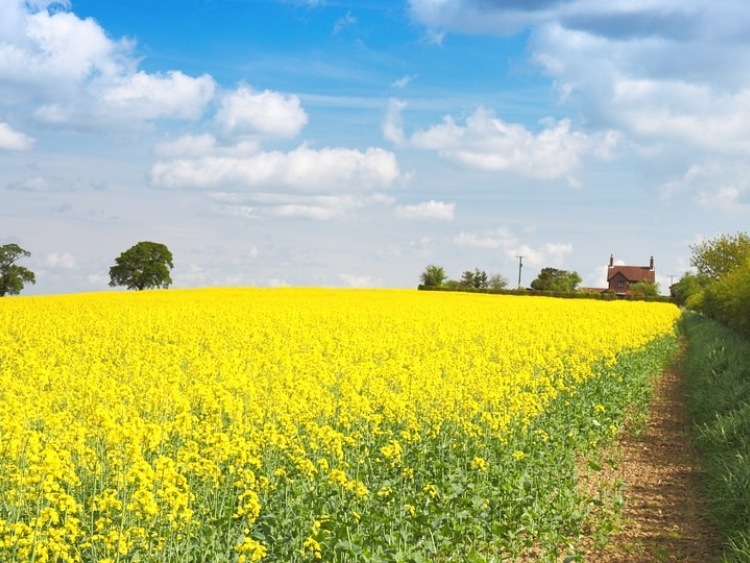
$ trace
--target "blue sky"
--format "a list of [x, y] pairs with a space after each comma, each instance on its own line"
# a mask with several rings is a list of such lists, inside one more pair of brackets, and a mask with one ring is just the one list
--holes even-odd
[[113, 259], [141, 239], [165, 243], [174, 254], [173, 287], [311, 285], [337, 287], [414, 287], [427, 264], [441, 264], [452, 279], [475, 267], [517, 283], [519, 255], [524, 257], [523, 283], [527, 286], [544, 266], [578, 271], [587, 286], [604, 286], [610, 253], [619, 264], [646, 265], [653, 254], [662, 289], [689, 268], [690, 245], [717, 234], [747, 231], [750, 211], [750, 5], [743, 0], [715, 2], [663, 0], [535, 0], [421, 0], [399, 1], [269, 0], [95, 1], [0, 0], [0, 244], [17, 243], [33, 254], [22, 263], [36, 272], [38, 282], [23, 293], [40, 294], [106, 290]]

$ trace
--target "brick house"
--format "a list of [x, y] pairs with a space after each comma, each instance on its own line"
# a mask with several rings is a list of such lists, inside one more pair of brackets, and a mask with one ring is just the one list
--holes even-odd
[[630, 285], [639, 282], [648, 282], [655, 283], [655, 272], [653, 255], [648, 266], [638, 266], [614, 265], [614, 260], [612, 254], [610, 257], [607, 278], [608, 286], [608, 290], [620, 294], [628, 294]]

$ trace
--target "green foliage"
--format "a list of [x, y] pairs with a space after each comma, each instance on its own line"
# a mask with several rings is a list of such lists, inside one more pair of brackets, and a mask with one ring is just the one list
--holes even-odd
[[505, 289], [508, 285], [508, 280], [499, 274], [492, 274], [489, 280], [488, 288], [494, 290], [500, 290]]
[[29, 257], [30, 253], [16, 244], [7, 244], [0, 247], [0, 297], [7, 295], [18, 295], [23, 288], [25, 283], [35, 284], [35, 274], [26, 268], [14, 263], [24, 257]]
[[702, 296], [701, 310], [706, 314], [742, 334], [747, 338], [750, 338], [750, 256], [743, 264], [733, 269], [718, 279], [708, 284]]
[[723, 235], [691, 247], [693, 254], [691, 262], [698, 270], [698, 275], [693, 279], [684, 276], [678, 288], [686, 294], [685, 306], [703, 313], [750, 338], [750, 260], [750, 237], [743, 232], [733, 236]]
[[537, 278], [531, 282], [531, 288], [535, 290], [544, 291], [573, 292], [582, 281], [580, 275], [576, 272], [572, 272], [551, 268], [543, 268]]
[[427, 266], [424, 272], [420, 276], [422, 286], [430, 288], [440, 287], [445, 283], [447, 276], [443, 268], [443, 267], [431, 264]]
[[487, 274], [485, 271], [481, 271], [477, 268], [475, 268], [474, 272], [468, 271], [464, 272], [460, 281], [459, 285], [464, 288], [485, 289], [489, 286], [489, 279]]
[[697, 269], [698, 273], [713, 279], [718, 279], [744, 263], [750, 256], [750, 237], [745, 233], [738, 233], [734, 235], [721, 235], [690, 247], [693, 254], [691, 258], [691, 265]]
[[679, 281], [670, 286], [670, 296], [675, 303], [680, 306], [687, 306], [688, 301], [695, 295], [702, 293], [709, 280], [705, 275], [697, 275], [690, 272], [685, 272]]
[[353, 474], [369, 484], [369, 498], [348, 494], [332, 482], [313, 483], [309, 478], [292, 473], [279, 477], [270, 468], [264, 477], [272, 483], [260, 500], [263, 511], [252, 531], [252, 538], [267, 544], [269, 561], [299, 561], [315, 559], [315, 554], [304, 547], [311, 538], [319, 545], [322, 560], [331, 561], [535, 561], [579, 560], [583, 543], [604, 545], [617, 526], [623, 501], [616, 484], [585, 492], [578, 482], [580, 458], [590, 459], [589, 470], [600, 471], [607, 462], [600, 453], [613, 440], [627, 418], [645, 412], [650, 398], [652, 375], [664, 366], [676, 349], [676, 338], [667, 336], [633, 352], [622, 354], [615, 366], [598, 366], [596, 376], [559, 394], [540, 415], [508, 427], [500, 436], [490, 432], [481, 439], [470, 439], [447, 419], [438, 432], [426, 433], [418, 445], [403, 442], [403, 456], [399, 464], [386, 463], [381, 453], [388, 432], [372, 433], [363, 428], [361, 438], [369, 444], [361, 458], [353, 450], [346, 453]]
[[683, 316], [681, 327], [688, 341], [685, 369], [688, 407], [697, 432], [696, 438], [703, 462], [702, 480], [706, 489], [709, 515], [726, 541], [725, 557], [727, 561], [747, 561], [750, 554], [750, 342], [717, 323], [703, 316], [689, 313]]
[[660, 293], [660, 287], [658, 283], [647, 281], [638, 281], [640, 282], [633, 283], [629, 285], [629, 289], [634, 293], [639, 295], [648, 296], [658, 296]]
[[171, 253], [165, 245], [158, 243], [145, 241], [138, 243], [121, 254], [115, 261], [115, 265], [109, 269], [110, 281], [109, 286], [124, 286], [128, 289], [144, 290], [150, 288], [168, 288], [172, 281], [169, 273], [173, 267], [173, 258]]
[[508, 283], [504, 277], [498, 274], [494, 274], [490, 276], [484, 271], [477, 268], [473, 271], [464, 271], [460, 280], [456, 280], [448, 279], [446, 274], [443, 268], [435, 265], [429, 265], [420, 276], [421, 283], [418, 288], [423, 290], [442, 289], [452, 291], [457, 291], [492, 290], [497, 291], [505, 289]]

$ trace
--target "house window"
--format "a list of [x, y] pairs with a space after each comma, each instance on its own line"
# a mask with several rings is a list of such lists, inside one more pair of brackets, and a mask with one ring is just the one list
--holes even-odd
[[624, 281], [618, 281], [617, 284], [618, 289], [622, 289], [625, 288], [626, 285]]

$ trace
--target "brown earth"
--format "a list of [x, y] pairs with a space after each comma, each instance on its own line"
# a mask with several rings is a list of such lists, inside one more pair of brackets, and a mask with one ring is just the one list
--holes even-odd
[[605, 549], [591, 549], [585, 556], [586, 562], [696, 562], [707, 563], [719, 561], [721, 557], [720, 541], [716, 532], [706, 518], [705, 498], [701, 492], [699, 479], [700, 467], [699, 458], [690, 441], [690, 425], [685, 406], [685, 392], [682, 368], [684, 354], [680, 354], [674, 363], [657, 378], [651, 407], [644, 427], [639, 432], [637, 427], [624, 434], [607, 455], [611, 463], [601, 464], [605, 469], [594, 474], [590, 471], [586, 472], [587, 488], [623, 486], [619, 491], [626, 501], [620, 523]]

